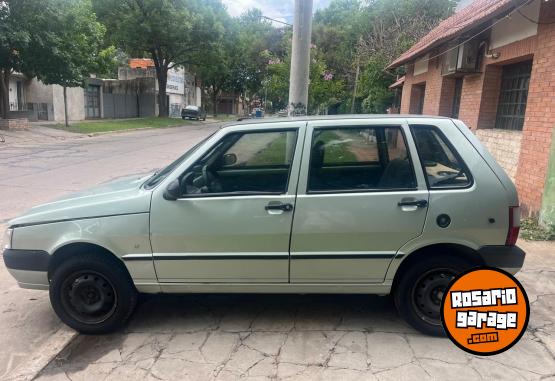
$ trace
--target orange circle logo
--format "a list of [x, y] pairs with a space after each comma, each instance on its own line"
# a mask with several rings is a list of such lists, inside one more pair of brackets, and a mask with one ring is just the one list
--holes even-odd
[[483, 267], [462, 273], [451, 282], [447, 289], [441, 305], [441, 314], [444, 329], [450, 339], [460, 348], [470, 353], [484, 356], [498, 354], [510, 348], [522, 337], [528, 324], [530, 310], [528, 298], [521, 284], [514, 276], [500, 269]]

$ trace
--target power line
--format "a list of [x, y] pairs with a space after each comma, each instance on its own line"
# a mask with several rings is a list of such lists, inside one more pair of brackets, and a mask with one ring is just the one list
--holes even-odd
[[548, 25], [555, 24], [555, 21], [549, 22], [541, 22], [538, 20], [534, 20], [530, 17], [521, 12], [520, 9], [516, 9], [516, 10], [520, 15], [521, 16], [530, 22], [531, 22], [538, 25]]
[[419, 62], [427, 62], [431, 60], [439, 57], [456, 49], [470, 41], [488, 30], [492, 28], [497, 24], [503, 21], [507, 18], [509, 18], [513, 13], [521, 11], [519, 10], [533, 1], [534, 0], [528, 0], [523, 3], [511, 11], [505, 16], [497, 20], [487, 27], [458, 44], [450, 48], [443, 52], [423, 60], [419, 60]]
[[293, 27], [293, 25], [283, 21], [277, 20], [263, 15], [259, 17], [278, 23], [285, 25], [292, 27]]

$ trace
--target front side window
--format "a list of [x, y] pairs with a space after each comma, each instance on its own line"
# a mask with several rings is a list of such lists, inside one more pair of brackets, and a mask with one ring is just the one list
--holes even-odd
[[280, 194], [286, 192], [291, 165], [295, 148], [297, 132], [293, 130], [283, 131], [232, 133], [227, 135], [217, 143], [181, 176], [180, 182], [183, 195], [214, 194]]
[[313, 132], [311, 151], [308, 190], [313, 192], [326, 191], [351, 191], [412, 189], [416, 187], [416, 182], [413, 169], [402, 132], [399, 127], [362, 127], [358, 128], [317, 129]]
[[411, 126], [411, 129], [421, 162], [426, 174], [429, 187], [432, 189], [451, 188], [461, 188], [469, 186], [471, 183], [470, 174], [459, 157], [456, 152], [448, 143], [446, 139], [435, 127], [429, 126]]

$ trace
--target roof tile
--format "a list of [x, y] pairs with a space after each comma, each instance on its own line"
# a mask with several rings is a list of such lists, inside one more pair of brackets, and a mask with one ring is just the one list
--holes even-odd
[[490, 19], [516, 5], [519, 5], [528, 0], [475, 0], [470, 4], [442, 22], [419, 41], [390, 64], [387, 68], [392, 68], [400, 66], [435, 46], [440, 42], [450, 39], [458, 34]]

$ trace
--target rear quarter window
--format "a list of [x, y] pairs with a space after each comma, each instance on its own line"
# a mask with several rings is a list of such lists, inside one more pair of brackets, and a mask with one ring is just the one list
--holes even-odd
[[437, 189], [464, 188], [469, 187], [472, 183], [472, 177], [467, 167], [453, 146], [441, 132], [437, 127], [425, 125], [411, 125], [411, 132], [413, 136], [424, 172], [426, 176], [427, 183], [430, 189]]

